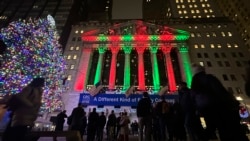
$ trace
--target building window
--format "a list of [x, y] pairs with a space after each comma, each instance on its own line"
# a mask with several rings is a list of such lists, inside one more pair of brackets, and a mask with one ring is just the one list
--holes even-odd
[[195, 43], [194, 48], [198, 48], [198, 45], [196, 44]]
[[241, 67], [242, 66], [240, 62], [241, 61], [236, 61], [236, 65], [237, 67]]
[[81, 41], [81, 37], [78, 37], [78, 41]]
[[227, 43], [227, 47], [230, 48], [231, 48], [231, 44]]
[[215, 45], [214, 44], [210, 44], [210, 45], [211, 48], [215, 48]]
[[69, 82], [72, 78], [72, 76], [70, 75], [68, 75], [67, 80], [69, 80]]
[[217, 44], [217, 47], [220, 48], [221, 48], [221, 44]]
[[231, 74], [230, 76], [232, 81], [237, 81], [235, 75]]
[[240, 52], [238, 53], [240, 57], [244, 57], [244, 55]]
[[216, 37], [216, 33], [214, 32], [212, 32], [212, 36], [215, 37]]
[[203, 44], [201, 44], [201, 48], [205, 48], [205, 45]]
[[75, 55], [74, 54], [73, 59], [77, 59], [77, 55]]
[[208, 58], [208, 54], [206, 53], [204, 53], [204, 57], [207, 58]]
[[234, 52], [231, 53], [232, 57], [236, 57], [236, 53]]
[[225, 37], [226, 36], [224, 32], [221, 32], [222, 37]]
[[72, 41], [75, 41], [77, 39], [74, 37], [73, 36]]
[[226, 67], [230, 67], [230, 63], [227, 61], [225, 61], [225, 65]]
[[233, 47], [238, 48], [238, 45], [236, 44], [233, 45], [235, 46]]
[[228, 79], [227, 75], [223, 74], [222, 76], [224, 81], [228, 81]]
[[236, 87], [236, 90], [237, 94], [242, 94], [242, 90], [238, 87]]
[[199, 62], [199, 65], [204, 66], [204, 62], [200, 61], [202, 62]]
[[225, 53], [221, 53], [221, 55], [223, 58], [227, 58], [226, 57]]
[[196, 33], [196, 34], [197, 37], [201, 37], [201, 34], [200, 33]]
[[79, 50], [79, 46], [78, 47], [77, 45], [76, 50]]
[[219, 57], [218, 53], [214, 53], [215, 58], [219, 58]]
[[228, 32], [228, 36], [231, 37], [232, 35], [232, 33], [230, 32]]
[[197, 57], [199, 58], [202, 58], [201, 53], [197, 53]]
[[217, 63], [219, 67], [223, 67], [223, 65], [221, 61], [217, 61]]
[[75, 49], [74, 48], [72, 45], [70, 48], [71, 51]]
[[233, 94], [234, 93], [232, 87], [228, 87], [228, 89], [227, 89], [230, 94]]
[[212, 65], [210, 61], [207, 61], [207, 65], [208, 67], [212, 67]]
[[70, 69], [74, 69], [74, 65], [72, 65], [71, 64]]
[[206, 36], [206, 37], [210, 37], [210, 35], [207, 31]]
[[79, 31], [77, 30], [75, 31], [76, 35]]
[[71, 55], [68, 55], [67, 58], [69, 61], [71, 59]]

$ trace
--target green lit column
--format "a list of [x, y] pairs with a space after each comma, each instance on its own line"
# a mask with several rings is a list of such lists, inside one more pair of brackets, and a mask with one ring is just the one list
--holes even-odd
[[95, 75], [94, 84], [95, 84], [101, 81], [102, 68], [103, 64], [103, 57], [106, 50], [106, 46], [104, 45], [99, 45], [98, 50], [99, 52], [99, 56], [97, 66]]
[[124, 73], [124, 83], [123, 90], [127, 90], [130, 86], [130, 54], [132, 50], [132, 49], [131, 45], [125, 45], [123, 48], [125, 54], [125, 58]]
[[149, 47], [151, 54], [152, 69], [153, 73], [153, 79], [154, 91], [157, 91], [157, 93], [160, 89], [160, 81], [159, 76], [158, 63], [156, 54], [158, 49], [158, 47], [156, 46], [150, 46], [150, 49]]
[[184, 45], [182, 45], [178, 47], [179, 51], [178, 57], [179, 57], [180, 66], [182, 75], [182, 78], [187, 84], [189, 88], [191, 86], [192, 76], [191, 64], [188, 52], [188, 47]]

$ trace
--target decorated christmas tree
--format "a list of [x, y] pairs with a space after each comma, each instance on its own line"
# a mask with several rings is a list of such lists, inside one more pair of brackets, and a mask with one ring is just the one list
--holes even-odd
[[31, 81], [34, 77], [44, 77], [46, 81], [44, 89], [43, 104], [41, 108], [41, 112], [51, 112], [62, 109], [63, 104], [62, 99], [63, 89], [63, 80], [65, 77], [64, 71], [66, 64], [62, 52], [61, 46], [58, 41], [59, 37], [57, 33], [55, 23], [52, 17], [50, 15], [45, 19], [36, 19], [22, 20], [11, 22], [6, 28], [2, 28], [0, 32], [0, 39], [6, 44], [7, 48], [3, 55], [3, 61], [2, 65], [0, 69], [0, 83], [2, 83], [2, 95], [16, 94]]

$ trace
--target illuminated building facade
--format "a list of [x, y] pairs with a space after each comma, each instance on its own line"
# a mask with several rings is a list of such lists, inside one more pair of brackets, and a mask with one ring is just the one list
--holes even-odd
[[[135, 20], [129, 22], [112, 25], [108, 28], [87, 31], [81, 34], [82, 48], [81, 54], [79, 56], [79, 65], [76, 73], [72, 73], [75, 75], [68, 78], [74, 78], [74, 91], [78, 91], [81, 92], [86, 91], [96, 83], [100, 82], [105, 86], [105, 90], [116, 90], [118, 89], [124, 92], [132, 85], [136, 86], [137, 90], [143, 91], [148, 90], [152, 90], [157, 93], [161, 88], [167, 85], [170, 92], [175, 92], [177, 89], [177, 84], [181, 81], [186, 81], [190, 86], [192, 75], [190, 65], [190, 61], [188, 53], [187, 41], [189, 37], [189, 33], [183, 30], [173, 29], [166, 26], [161, 26], [150, 23]], [[64, 55], [68, 59], [72, 57], [77, 59], [76, 55]], [[71, 46], [72, 51], [75, 49]], [[72, 65], [67, 67], [73, 68]]]

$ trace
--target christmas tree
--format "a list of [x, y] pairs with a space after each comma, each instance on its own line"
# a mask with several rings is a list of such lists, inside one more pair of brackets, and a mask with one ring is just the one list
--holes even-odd
[[0, 32], [0, 39], [6, 44], [7, 48], [3, 55], [3, 61], [2, 66], [0, 69], [0, 83], [2, 83], [2, 90], [3, 95], [17, 94], [24, 87], [31, 82], [32, 79], [36, 77], [44, 77], [46, 80], [44, 89], [43, 100], [43, 104], [41, 107], [41, 112], [51, 112], [57, 110], [61, 110], [63, 105], [62, 99], [63, 87], [63, 79], [65, 78], [64, 71], [66, 63], [62, 54], [61, 46], [58, 41], [59, 37], [57, 33], [55, 23], [52, 17], [50, 15], [45, 19], [36, 19], [22, 20], [11, 22], [6, 28], [2, 28]]

